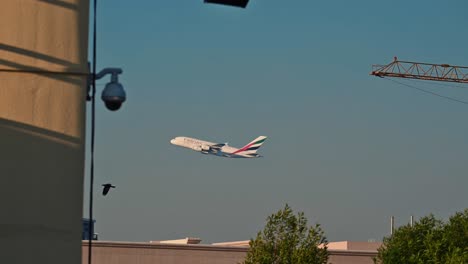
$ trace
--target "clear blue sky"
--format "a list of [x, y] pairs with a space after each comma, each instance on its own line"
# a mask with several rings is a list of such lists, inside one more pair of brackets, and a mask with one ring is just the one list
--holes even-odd
[[[171, 239], [193, 236], [212, 242], [250, 239], [263, 227], [267, 216], [282, 208], [287, 202], [296, 211], [304, 211], [310, 223], [321, 223], [330, 241], [380, 239], [389, 233], [389, 217], [394, 214], [397, 225], [408, 223], [411, 214], [417, 218], [432, 213], [443, 219], [468, 206], [468, 163], [468, 106], [419, 92], [386, 80], [369, 76], [372, 64], [387, 64], [396, 56], [403, 60], [468, 65], [468, 36], [466, 32], [468, 3], [464, 1], [308, 1], [251, 0], [247, 9], [202, 4], [202, 0], [138, 1], [100, 0], [98, 11], [98, 69], [111, 66], [125, 69], [121, 79], [126, 88], [128, 100], [119, 112], [108, 112], [99, 101], [97, 119], [95, 216], [101, 240], [141, 241]], [[270, 137], [260, 151], [265, 158], [242, 160], [206, 156], [170, 145], [169, 140], [176, 136], [190, 136], [240, 147], [261, 134]], [[468, 100], [468, 86], [461, 88], [442, 86], [427, 82], [403, 82], [463, 100]], [[106, 197], [100, 196], [100, 184], [108, 181], [118, 186]]]

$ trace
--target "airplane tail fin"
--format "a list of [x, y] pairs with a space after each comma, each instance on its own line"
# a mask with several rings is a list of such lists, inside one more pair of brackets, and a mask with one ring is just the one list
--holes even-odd
[[265, 141], [268, 138], [265, 136], [260, 136], [258, 137], [243, 147], [235, 152], [234, 153], [234, 154], [238, 153], [247, 154], [253, 154], [257, 152], [257, 151]]

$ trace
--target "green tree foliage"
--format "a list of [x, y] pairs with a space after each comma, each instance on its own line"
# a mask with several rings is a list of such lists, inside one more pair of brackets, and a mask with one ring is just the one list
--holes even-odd
[[397, 229], [392, 236], [385, 238], [382, 247], [378, 250], [378, 254], [374, 261], [375, 263], [390, 264], [399, 264], [403, 263], [410, 264], [429, 264], [433, 263], [456, 264], [461, 264], [468, 263], [468, 208], [463, 212], [459, 212], [452, 216], [447, 223], [437, 219], [432, 215], [424, 217], [415, 223], [413, 227], [409, 225], [403, 226]]
[[266, 225], [263, 230], [258, 233], [256, 238], [250, 241], [250, 248], [244, 264], [322, 264], [327, 263], [328, 258], [327, 241], [319, 224], [309, 227], [307, 225], [307, 220], [304, 216], [303, 211], [294, 216], [292, 209], [286, 204], [285, 208], [268, 217]]

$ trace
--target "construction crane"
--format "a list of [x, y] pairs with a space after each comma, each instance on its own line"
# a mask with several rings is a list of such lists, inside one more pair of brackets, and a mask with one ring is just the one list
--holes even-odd
[[413, 79], [449, 82], [468, 83], [468, 67], [460, 66], [454, 66], [447, 64], [436, 64], [402, 61], [398, 61], [397, 57], [394, 57], [394, 61], [387, 65], [373, 65], [371, 75], [383, 78], [384, 77], [395, 77]]

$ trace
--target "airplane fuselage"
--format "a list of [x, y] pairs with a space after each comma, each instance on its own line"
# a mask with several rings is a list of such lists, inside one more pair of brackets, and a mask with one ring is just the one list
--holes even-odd
[[222, 157], [237, 158], [256, 158], [261, 156], [255, 153], [248, 153], [242, 152], [242, 149], [237, 148], [229, 146], [226, 144], [216, 143], [188, 137], [176, 137], [170, 141], [171, 144], [182, 147], [187, 148], [199, 152], [203, 154], [209, 154], [218, 156]]

